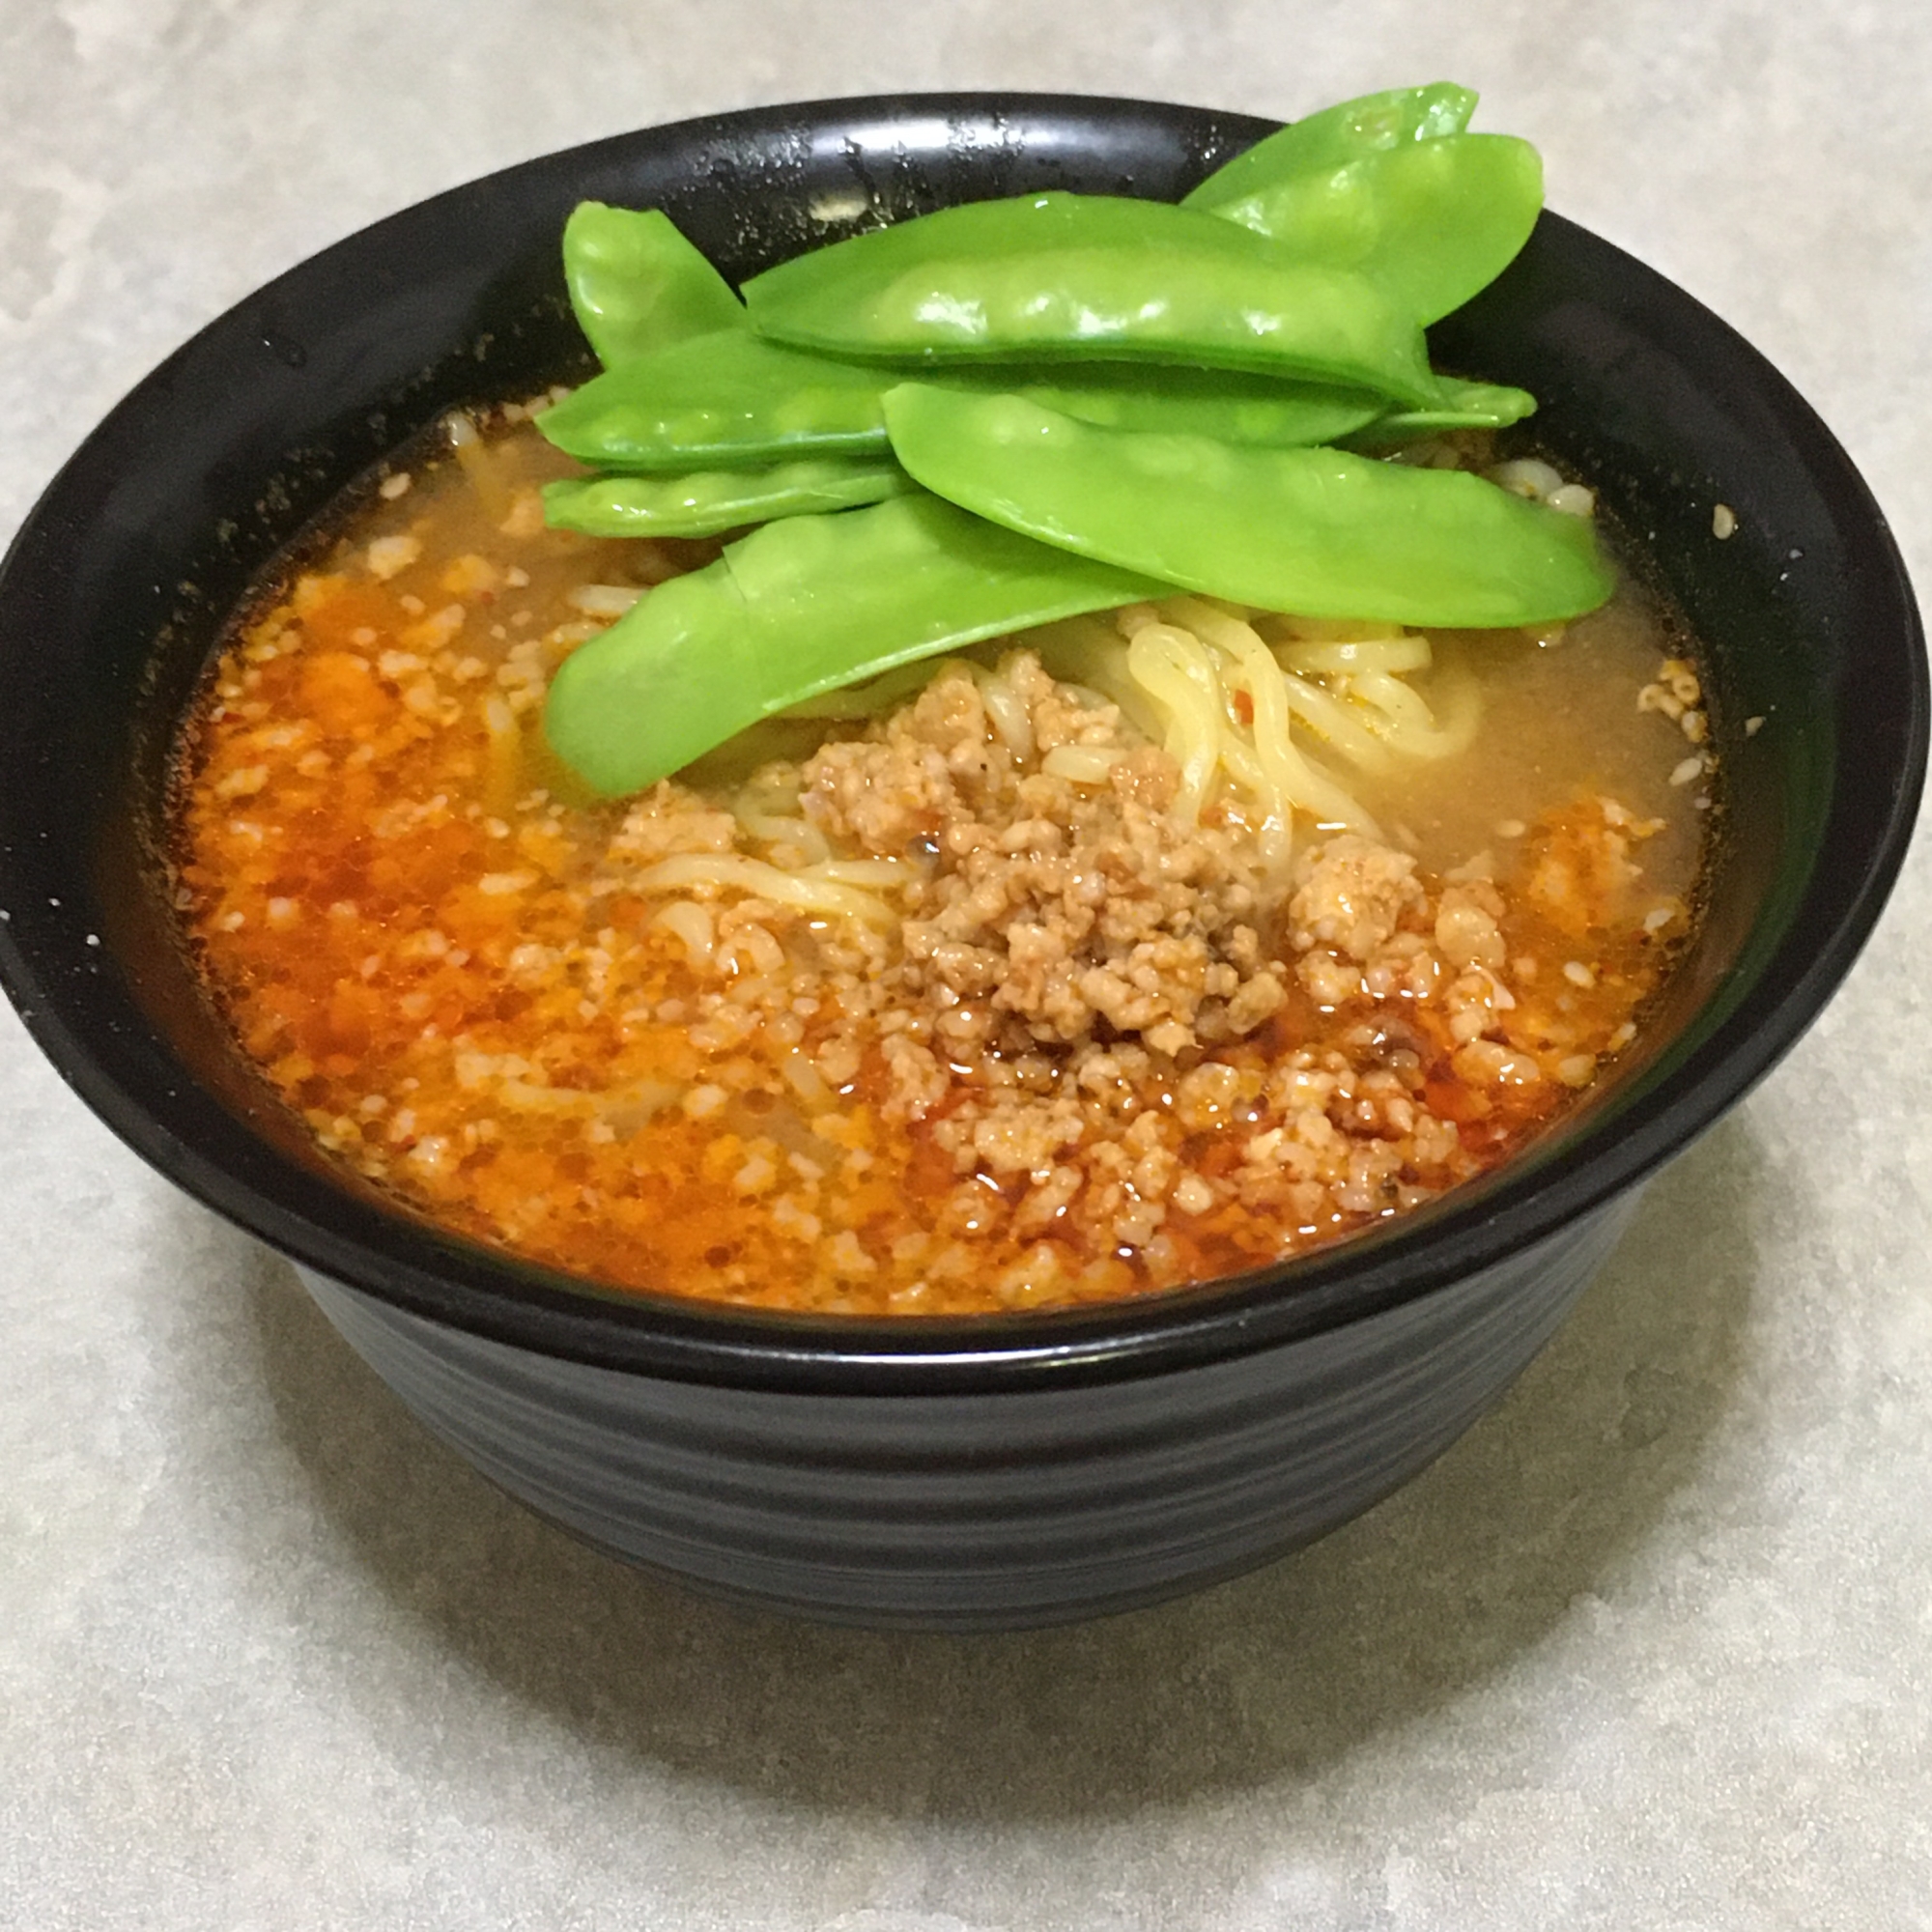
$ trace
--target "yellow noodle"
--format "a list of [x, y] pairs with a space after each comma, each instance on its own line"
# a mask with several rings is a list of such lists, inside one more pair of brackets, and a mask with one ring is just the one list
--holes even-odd
[[1481, 720], [1481, 700], [1474, 682], [1459, 664], [1449, 659], [1438, 674], [1439, 714], [1412, 688], [1392, 677], [1370, 675], [1354, 679], [1353, 694], [1366, 705], [1377, 707], [1385, 722], [1378, 728], [1391, 751], [1416, 760], [1431, 760], [1458, 753], [1469, 748]]
[[444, 419], [444, 432], [460, 469], [474, 492], [483, 516], [493, 526], [499, 525], [509, 515], [512, 497], [492, 444], [484, 439], [469, 415], [458, 410]]
[[[1264, 692], [1278, 696], [1290, 713], [1308, 707], [1325, 719], [1332, 701], [1326, 694], [1285, 672], [1252, 625], [1212, 602], [1189, 598], [1173, 600], [1170, 606], [1178, 621], [1189, 623], [1198, 633], [1236, 659], [1247, 674], [1243, 681], [1256, 707], [1255, 731], [1259, 751]], [[1343, 717], [1334, 733], [1343, 752], [1366, 752], [1364, 762], [1378, 762], [1378, 749]], [[1366, 818], [1346, 795], [1323, 802], [1334, 810], [1346, 804], [1350, 813]], [[1277, 728], [1270, 724], [1269, 734], [1287, 743], [1290, 724], [1284, 716]], [[1300, 753], [1291, 745], [1294, 757], [1300, 762]], [[1311, 692], [1316, 703], [1308, 703]]]
[[1307, 679], [1284, 671], [1284, 688], [1288, 704], [1297, 718], [1326, 743], [1332, 752], [1361, 769], [1377, 775], [1387, 771], [1389, 763], [1385, 749], [1353, 706]]
[[1083, 784], [1104, 784], [1113, 767], [1129, 753], [1122, 748], [1107, 748], [1080, 745], [1061, 745], [1050, 750], [1041, 760], [1041, 770], [1048, 775]]
[[1280, 660], [1286, 669], [1304, 676], [1326, 675], [1403, 674], [1429, 669], [1434, 659], [1429, 638], [1417, 635], [1356, 640], [1312, 640], [1288, 642], [1277, 649]]
[[[1325, 820], [1337, 820], [1374, 835], [1374, 820], [1344, 788], [1317, 776], [1290, 736], [1293, 680], [1287, 676], [1257, 632], [1244, 621], [1200, 600], [1178, 599], [1169, 608], [1236, 660], [1240, 682], [1249, 694], [1254, 718], [1247, 733], [1239, 733], [1252, 743], [1264, 779], [1259, 798], [1269, 822], [1279, 821], [1285, 834], [1296, 807]], [[1283, 841], [1264, 837], [1264, 854], [1271, 861], [1286, 854], [1265, 850]]]
[[1115, 624], [1081, 615], [1024, 633], [1015, 641], [1037, 651], [1044, 668], [1059, 681], [1088, 688], [1118, 707], [1124, 719], [1151, 743], [1164, 737], [1164, 718], [1127, 669], [1125, 634]]
[[1014, 690], [1006, 672], [1003, 667], [990, 672], [976, 664], [968, 667], [980, 688], [982, 704], [1000, 738], [1016, 760], [1030, 761], [1035, 748], [1030, 709]]
[[810, 861], [821, 862], [830, 857], [830, 845], [819, 829], [802, 816], [760, 812], [742, 800], [735, 802], [734, 811], [739, 823], [750, 837], [767, 845], [787, 844], [805, 854]]
[[868, 859], [830, 860], [812, 866], [810, 876], [835, 885], [877, 889], [896, 889], [915, 876], [915, 868], [908, 861], [896, 858], [877, 857]]
[[733, 854], [677, 854], [658, 862], [634, 875], [629, 884], [641, 892], [732, 889], [810, 913], [855, 918], [873, 924], [892, 925], [898, 916], [870, 893], [819, 876], [814, 868], [790, 872], [764, 862]]
[[711, 964], [715, 946], [715, 932], [710, 909], [690, 900], [677, 900], [660, 910], [651, 921], [652, 925], [664, 929], [683, 945], [694, 972], [702, 972]]
[[1323, 831], [1349, 828], [1363, 829], [1370, 837], [1387, 842], [1373, 817], [1355, 801], [1341, 778], [1313, 751], [1303, 749], [1302, 755], [1310, 771], [1328, 796], [1348, 807], [1348, 814], [1334, 810], [1316, 812], [1316, 827]]
[[1265, 864], [1271, 870], [1284, 867], [1290, 854], [1293, 811], [1297, 803], [1306, 801], [1309, 774], [1289, 737], [1289, 718], [1283, 698], [1281, 673], [1260, 639], [1247, 625], [1201, 604], [1182, 599], [1170, 604], [1172, 615], [1235, 657], [1235, 685], [1247, 690], [1253, 714], [1251, 736], [1241, 730], [1237, 713], [1232, 711], [1223, 724], [1224, 736], [1254, 747], [1258, 783], [1248, 787], [1261, 812], [1256, 837]]
[[602, 1097], [598, 1115], [618, 1134], [626, 1137], [635, 1132], [656, 1114], [680, 1101], [690, 1089], [682, 1085], [653, 1080], [640, 1080], [623, 1088], [613, 1090]]
[[837, 1103], [838, 1095], [811, 1060], [795, 1048], [788, 1052], [781, 1065], [781, 1075], [802, 1104], [811, 1113], [821, 1113]]
[[487, 735], [488, 757], [486, 798], [489, 809], [499, 817], [511, 813], [524, 786], [525, 744], [522, 726], [502, 696], [493, 692], [483, 699], [480, 708]]
[[1225, 699], [1212, 662], [1195, 638], [1172, 625], [1152, 622], [1136, 631], [1127, 647], [1127, 669], [1167, 714], [1166, 748], [1181, 767], [1181, 784], [1175, 808], [1189, 822], [1196, 822], [1209, 793], [1225, 737]]

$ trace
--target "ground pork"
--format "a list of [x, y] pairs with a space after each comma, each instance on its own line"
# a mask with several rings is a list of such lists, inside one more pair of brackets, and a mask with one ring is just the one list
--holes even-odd
[[[1006, 667], [998, 693], [1005, 718], [989, 717], [983, 684], [964, 668], [942, 673], [918, 700], [868, 739], [827, 746], [806, 766], [805, 809], [829, 838], [884, 857], [929, 849], [931, 867], [908, 892], [895, 986], [911, 1004], [930, 1006], [953, 1052], [1080, 1046], [1133, 1033], [1168, 1056], [1252, 1031], [1281, 1005], [1281, 983], [1257, 944], [1262, 886], [1234, 830], [1183, 827], [1168, 812], [1179, 776], [1165, 753], [1126, 741], [1114, 706], [1080, 706], [1026, 653]], [[1056, 747], [1074, 743], [1114, 755], [1104, 782], [1084, 785], [1050, 774], [1038, 762]]]

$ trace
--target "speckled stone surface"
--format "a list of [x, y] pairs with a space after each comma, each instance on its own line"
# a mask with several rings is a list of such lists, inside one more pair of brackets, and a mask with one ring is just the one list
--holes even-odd
[[[1605, 1278], [1510, 1399], [1418, 1484], [1318, 1548], [1187, 1603], [1085, 1629], [972, 1642], [825, 1633], [715, 1608], [623, 1572], [529, 1520], [417, 1431], [306, 1303], [290, 1270], [152, 1179], [64, 1091], [8, 1014], [0, 1040], [0, 1927], [107, 1928], [730, 1928], [730, 1932], [990, 1932], [1047, 1927], [1440, 1932], [1932, 1927], [1932, 1122], [1918, 1096], [1931, 1065], [1932, 847], [1924, 847], [1843, 997], [1776, 1078], [1658, 1183]], [[1347, 10], [1250, 0], [902, 0], [898, 6], [668, 0], [0, 0], [0, 534], [108, 405], [179, 340], [272, 272], [369, 219], [479, 172], [607, 131], [752, 102], [898, 88], [1020, 86], [1143, 94], [1288, 115], [1372, 87], [1452, 75], [1484, 89], [1486, 120], [1543, 147], [1554, 204], [1683, 281], [1784, 367], [1863, 464], [1921, 582], [1932, 585], [1931, 14], [1902, 3], [1364, 1]]]

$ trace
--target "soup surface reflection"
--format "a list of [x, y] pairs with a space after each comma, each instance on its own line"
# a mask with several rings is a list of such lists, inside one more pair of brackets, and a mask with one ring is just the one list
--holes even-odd
[[[1416, 1206], [1505, 1160], [1626, 1048], [1690, 925], [1714, 774], [1697, 677], [1678, 636], [1634, 587], [1567, 631], [1394, 639], [1179, 599], [991, 644], [764, 727], [637, 799], [594, 801], [545, 752], [539, 717], [550, 673], [648, 584], [715, 555], [717, 545], [597, 541], [545, 528], [537, 486], [568, 469], [515, 408], [398, 470], [236, 628], [184, 753], [176, 897], [212, 988], [244, 1049], [326, 1149], [423, 1214], [547, 1264], [627, 1288], [833, 1313], [965, 1313], [1099, 1300], [1219, 1277], [1329, 1242]], [[1225, 666], [1225, 775], [1166, 739], [1127, 675], [1128, 639]], [[1236, 780], [1261, 765], [1258, 684], [1238, 668], [1254, 638], [1289, 669], [1317, 810], [1272, 823]], [[1361, 718], [1406, 720], [1407, 739], [1359, 729]], [[1362, 671], [1365, 639], [1404, 671]]]

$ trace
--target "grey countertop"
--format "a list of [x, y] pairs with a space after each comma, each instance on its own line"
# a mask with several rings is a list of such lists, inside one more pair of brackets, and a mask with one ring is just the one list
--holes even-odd
[[[1932, 1127], [1918, 1094], [1931, 1065], [1932, 849], [1921, 847], [1845, 993], [1778, 1074], [1657, 1183], [1605, 1276], [1504, 1405], [1405, 1493], [1301, 1556], [1187, 1602], [1088, 1628], [972, 1642], [829, 1633], [711, 1606], [624, 1572], [530, 1520], [418, 1431], [317, 1316], [286, 1266], [171, 1192], [81, 1110], [7, 1014], [0, 1042], [0, 1926], [29, 1928], [731, 1928], [731, 1932], [988, 1932], [1040, 1927], [1416, 1932], [1932, 1926]], [[106, 407], [181, 339], [268, 276], [367, 220], [480, 172], [605, 132], [744, 103], [906, 88], [1026, 86], [1173, 98], [1287, 116], [1379, 85], [1454, 76], [1485, 91], [1485, 121], [1542, 146], [1553, 204], [1678, 278], [1788, 372], [1863, 465], [1921, 582], [1932, 582], [1931, 12], [1888, 0], [1803, 9], [1755, 0], [1548, 0], [1542, 5], [1223, 0], [902, 0], [898, 6], [618, 0], [0, 0], [0, 536]]]

